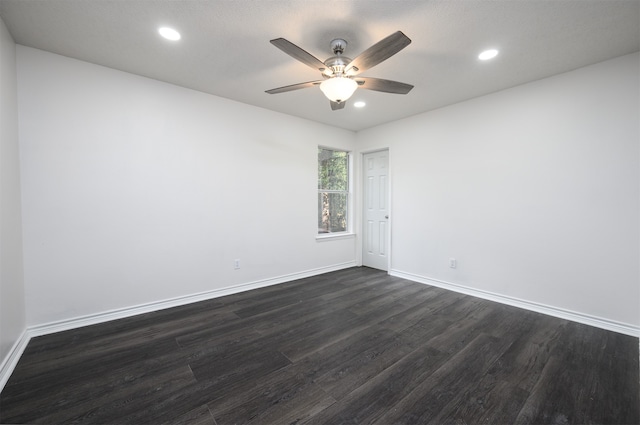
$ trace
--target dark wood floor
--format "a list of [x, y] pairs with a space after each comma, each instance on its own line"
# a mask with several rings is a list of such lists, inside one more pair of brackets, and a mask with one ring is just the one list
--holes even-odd
[[0, 423], [188, 424], [510, 424], [636, 424], [640, 421], [638, 339], [387, 276], [384, 272], [364, 268], [354, 268], [235, 295], [32, 339], [0, 397]]

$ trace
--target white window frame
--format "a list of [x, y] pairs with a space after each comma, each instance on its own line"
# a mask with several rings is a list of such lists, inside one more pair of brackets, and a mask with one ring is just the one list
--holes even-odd
[[[348, 172], [347, 209], [346, 230], [341, 232], [319, 233], [316, 232], [316, 240], [319, 241], [353, 238], [355, 235], [353, 231], [354, 209], [353, 193], [354, 183], [354, 157], [353, 152], [345, 149], [319, 145], [317, 148], [347, 153], [348, 163]], [[317, 188], [317, 194], [322, 192], [337, 193], [344, 193], [344, 191], [337, 191], [325, 190]], [[318, 217], [316, 217], [316, 230], [317, 228]], [[320, 166], [319, 162], [317, 162], [316, 167]]]

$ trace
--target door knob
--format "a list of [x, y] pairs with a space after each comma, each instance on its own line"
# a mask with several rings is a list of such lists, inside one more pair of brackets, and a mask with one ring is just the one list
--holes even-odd
[[385, 219], [388, 219], [389, 217], [389, 215], [385, 215]]

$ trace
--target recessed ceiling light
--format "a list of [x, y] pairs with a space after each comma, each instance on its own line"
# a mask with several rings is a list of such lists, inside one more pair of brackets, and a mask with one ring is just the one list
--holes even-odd
[[358, 101], [354, 103], [354, 107], [359, 108], [361, 108], [365, 106], [367, 104], [363, 101]]
[[498, 50], [494, 49], [490, 49], [482, 52], [478, 55], [478, 59], [483, 60], [488, 60], [494, 58], [499, 54]]
[[158, 29], [159, 34], [163, 37], [169, 40], [175, 41], [180, 40], [181, 36], [180, 33], [173, 29], [168, 27], [162, 27]]

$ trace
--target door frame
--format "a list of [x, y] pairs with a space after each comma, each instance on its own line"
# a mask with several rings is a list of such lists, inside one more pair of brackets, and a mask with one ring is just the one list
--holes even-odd
[[391, 162], [391, 149], [387, 146], [378, 148], [360, 151], [357, 156], [358, 163], [357, 176], [356, 206], [354, 217], [356, 221], [355, 226], [357, 231], [356, 246], [356, 262], [358, 266], [363, 266], [363, 254], [364, 242], [363, 238], [364, 232], [364, 182], [365, 178], [364, 157], [367, 154], [386, 151], [388, 160], [388, 168], [389, 172], [387, 198], [388, 212], [389, 216], [387, 230], [388, 251], [387, 262], [387, 274], [391, 274], [392, 254], [392, 238], [393, 218], [392, 191], [393, 172]]

